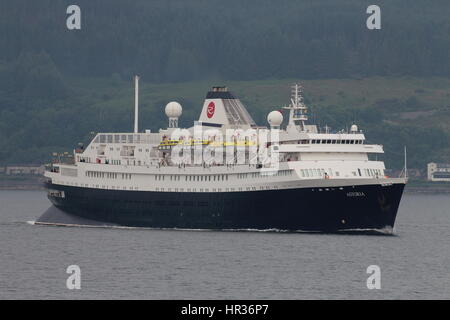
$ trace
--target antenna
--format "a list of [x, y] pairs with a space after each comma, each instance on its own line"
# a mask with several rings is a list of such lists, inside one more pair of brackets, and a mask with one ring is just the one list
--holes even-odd
[[407, 150], [405, 145], [404, 147], [404, 165], [405, 175], [405, 179], [408, 179], [407, 166]]
[[135, 112], [134, 129], [134, 133], [138, 133], [138, 103], [139, 85], [139, 76], [137, 75], [134, 76], [135, 88]]
[[305, 123], [308, 119], [307, 114], [307, 108], [304, 102], [303, 95], [303, 87], [298, 84], [293, 84], [291, 92], [291, 104], [287, 107], [282, 108], [290, 110], [289, 116], [288, 127], [296, 128], [301, 131], [305, 130]]

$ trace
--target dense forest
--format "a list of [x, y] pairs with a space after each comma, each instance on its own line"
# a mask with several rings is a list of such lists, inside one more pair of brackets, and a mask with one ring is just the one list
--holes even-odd
[[109, 76], [114, 72], [126, 77], [139, 72], [149, 81], [189, 81], [208, 77], [245, 80], [272, 78], [330, 78], [354, 76], [393, 75], [450, 75], [450, 61], [447, 56], [450, 50], [450, 4], [448, 0], [384, 0], [376, 1], [382, 12], [382, 30], [368, 30], [366, 26], [366, 8], [374, 1], [360, 0], [104, 0], [75, 0], [80, 7], [82, 18], [81, 30], [70, 31], [66, 27], [66, 7], [75, 1], [29, 0], [1, 0], [0, 21], [0, 59], [9, 62], [16, 60], [22, 53], [45, 51], [62, 72], [73, 75], [89, 76]]
[[[450, 161], [449, 113], [450, 93], [447, 89], [450, 72], [450, 4], [449, 0], [413, 1], [408, 0], [376, 1], [381, 8], [382, 30], [368, 30], [366, 26], [366, 8], [374, 1], [356, 0], [132, 0], [76, 0], [81, 9], [81, 30], [68, 30], [66, 26], [66, 8], [74, 1], [30, 0], [0, 1], [0, 164], [41, 162], [48, 161], [51, 151], [70, 150], [76, 142], [88, 139], [89, 132], [130, 130], [131, 126], [132, 89], [131, 76], [139, 73], [143, 79], [142, 122], [154, 130], [166, 123], [161, 109], [168, 100], [179, 99], [185, 107], [184, 125], [195, 119], [206, 89], [213, 84], [233, 84], [257, 120], [264, 123], [267, 110], [286, 102], [286, 97], [276, 94], [277, 89], [287, 94], [290, 81], [304, 80], [312, 91], [325, 86], [329, 91], [306, 93], [315, 119], [336, 129], [344, 127], [355, 121], [365, 126], [367, 134], [373, 142], [383, 143], [390, 154], [386, 159], [389, 166], [401, 167], [403, 144], [409, 147], [412, 166], [423, 168], [427, 161]], [[350, 81], [347, 87], [335, 90], [345, 78]], [[366, 96], [359, 96], [362, 89]]]

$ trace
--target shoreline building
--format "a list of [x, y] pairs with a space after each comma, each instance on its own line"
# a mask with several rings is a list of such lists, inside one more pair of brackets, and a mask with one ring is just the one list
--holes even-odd
[[45, 166], [43, 165], [38, 165], [30, 164], [26, 165], [23, 164], [19, 165], [7, 165], [5, 168], [4, 173], [7, 175], [43, 175], [45, 171]]
[[450, 182], [450, 164], [439, 163], [435, 163], [431, 162], [433, 163], [428, 163], [427, 168], [427, 177], [429, 181], [443, 181]]

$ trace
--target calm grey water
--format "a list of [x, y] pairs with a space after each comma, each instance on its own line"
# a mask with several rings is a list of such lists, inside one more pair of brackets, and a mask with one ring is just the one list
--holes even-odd
[[[259, 232], [167, 231], [160, 230], [62, 227], [37, 226], [26, 222], [34, 220], [50, 206], [43, 191], [0, 191], [0, 299], [7, 299], [127, 299], [368, 299], [450, 299], [450, 195], [405, 195], [402, 201], [394, 236], [294, 234]], [[66, 267], [73, 264], [81, 267], [81, 290], [66, 289]], [[368, 290], [366, 284], [368, 266], [374, 264], [381, 267], [381, 290]]]

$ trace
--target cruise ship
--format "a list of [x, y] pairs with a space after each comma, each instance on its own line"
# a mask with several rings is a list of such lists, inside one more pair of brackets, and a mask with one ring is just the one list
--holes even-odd
[[[406, 169], [401, 177], [388, 177], [385, 173], [385, 164], [377, 158], [384, 152], [382, 145], [367, 144], [363, 132], [354, 124], [347, 130], [333, 132], [328, 128], [322, 129], [308, 122], [308, 110], [303, 98], [303, 89], [300, 84], [295, 84], [285, 106], [271, 112], [267, 116], [268, 126], [258, 126], [240, 100], [225, 87], [213, 87], [206, 95], [199, 118], [190, 128], [178, 128], [178, 121], [182, 114], [182, 106], [174, 101], [168, 103], [164, 110], [168, 120], [168, 127], [155, 132], [148, 130], [138, 131], [138, 90], [139, 78], [135, 76], [135, 111], [134, 132], [96, 134], [88, 145], [75, 148], [71, 162], [55, 159], [46, 169], [45, 176], [49, 199], [58, 210], [69, 216], [105, 224], [133, 227], [232, 230], [271, 230], [321, 232], [346, 232], [362, 230], [393, 230], [398, 208], [407, 179]], [[58, 224], [44, 215], [38, 222], [45, 224]]]

